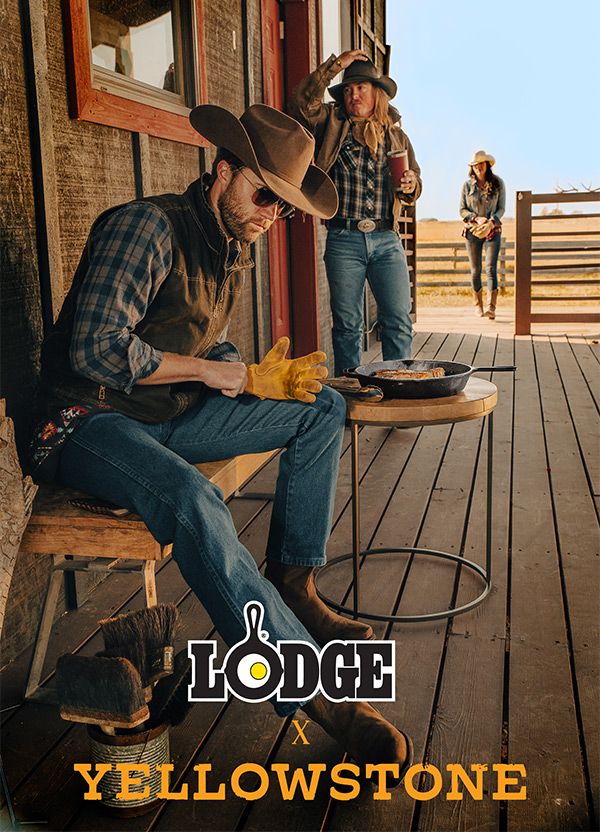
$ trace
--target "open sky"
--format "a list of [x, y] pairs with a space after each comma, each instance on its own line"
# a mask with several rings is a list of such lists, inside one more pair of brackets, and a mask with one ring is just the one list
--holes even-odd
[[[504, 180], [507, 191], [507, 217], [514, 217], [516, 189], [552, 194], [557, 187], [600, 188], [600, 62], [598, 56], [598, 35], [600, 31], [600, 0], [503, 0], [475, 4], [459, 0], [388, 0], [387, 41], [391, 46], [390, 74], [400, 88], [393, 102], [403, 116], [402, 125], [411, 140], [422, 171], [424, 187], [418, 206], [418, 218], [457, 219], [461, 186], [468, 174], [468, 163], [480, 148], [496, 157], [494, 172]], [[561, 206], [566, 213], [581, 206]]]

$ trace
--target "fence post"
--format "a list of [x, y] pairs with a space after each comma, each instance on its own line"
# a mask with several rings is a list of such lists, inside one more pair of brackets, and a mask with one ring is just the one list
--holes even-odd
[[516, 195], [515, 250], [515, 273], [514, 277], [515, 291], [515, 335], [529, 335], [531, 331], [531, 233], [532, 226], [531, 217], [531, 191], [518, 191]]
[[506, 243], [503, 238], [501, 245], [498, 268], [499, 276], [499, 284], [500, 294], [504, 296], [506, 289]]

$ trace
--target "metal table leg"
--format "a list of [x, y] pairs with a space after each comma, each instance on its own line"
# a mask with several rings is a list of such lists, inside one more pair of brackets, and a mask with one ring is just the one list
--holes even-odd
[[[491, 591], [492, 585], [491, 557], [492, 553], [493, 472], [493, 410], [485, 418], [487, 422], [486, 511], [486, 521], [485, 568], [459, 555], [433, 550], [415, 547], [382, 548], [360, 551], [360, 507], [358, 425], [353, 423], [351, 427], [352, 497], [352, 552], [334, 558], [318, 570], [315, 579], [316, 592], [323, 601], [336, 611], [371, 620], [391, 622], [428, 621], [453, 617], [472, 609], [483, 601]], [[470, 569], [484, 580], [484, 590], [473, 600], [459, 607], [432, 613], [409, 615], [382, 615], [360, 610], [360, 578], [359, 574], [360, 558], [373, 555], [403, 553], [421, 554], [453, 561], [463, 567]], [[353, 608], [338, 604], [321, 592], [318, 586], [319, 577], [329, 568], [352, 558], [353, 574]]]

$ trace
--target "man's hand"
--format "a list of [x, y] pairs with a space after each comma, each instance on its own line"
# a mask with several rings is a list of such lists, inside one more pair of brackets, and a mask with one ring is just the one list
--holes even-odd
[[340, 71], [347, 68], [352, 63], [356, 60], [360, 60], [365, 61], [370, 59], [368, 55], [365, 51], [358, 49], [347, 51], [338, 56], [337, 61], [340, 66]]
[[242, 362], [214, 361], [174, 353], [164, 352], [161, 362], [158, 367], [151, 375], [139, 380], [136, 384], [145, 385], [153, 385], [175, 383], [191, 381], [199, 381], [211, 388], [220, 390], [223, 394], [233, 398], [243, 392], [246, 384], [247, 372], [246, 365]]
[[247, 383], [245, 391], [262, 399], [268, 398], [277, 400], [294, 399], [309, 403], [315, 401], [315, 394], [321, 391], [323, 385], [316, 379], [325, 378], [328, 373], [324, 366], [315, 366], [326, 359], [325, 353], [318, 351], [296, 359], [284, 359], [290, 344], [289, 338], [283, 336], [267, 354], [261, 363], [250, 365], [247, 370]]
[[417, 179], [416, 174], [411, 170], [407, 170], [403, 175], [401, 179], [401, 189], [403, 193], [413, 193], [417, 186]]
[[211, 388], [220, 390], [223, 395], [234, 398], [243, 392], [245, 388], [247, 379], [247, 366], [242, 362], [214, 361], [205, 361], [202, 374], [202, 380], [204, 384]]

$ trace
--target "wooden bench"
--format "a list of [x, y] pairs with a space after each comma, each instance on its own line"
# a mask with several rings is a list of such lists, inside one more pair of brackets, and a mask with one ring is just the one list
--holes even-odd
[[[139, 515], [131, 514], [121, 517], [94, 513], [71, 504], [69, 500], [87, 497], [80, 492], [56, 485], [41, 485], [35, 498], [32, 513], [21, 542], [21, 551], [52, 555], [53, 560], [25, 690], [25, 697], [29, 699], [48, 700], [48, 696], [40, 689], [40, 681], [60, 591], [62, 576], [70, 572], [141, 572], [147, 606], [155, 605], [157, 601], [155, 578], [156, 563], [169, 556], [172, 544], [161, 546], [152, 536]], [[239, 488], [279, 451], [243, 455], [230, 459], [196, 465], [200, 472], [223, 491], [224, 499], [236, 494]], [[268, 497], [273, 495], [247, 495]]]

